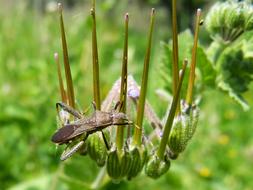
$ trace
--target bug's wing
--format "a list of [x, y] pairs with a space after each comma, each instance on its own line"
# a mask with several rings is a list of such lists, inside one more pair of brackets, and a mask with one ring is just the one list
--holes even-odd
[[70, 138], [73, 138], [82, 134], [86, 132], [88, 133], [94, 131], [96, 131], [97, 127], [96, 125], [86, 124], [82, 124], [84, 125], [80, 125], [79, 128], [78, 126], [72, 135], [71, 134]]
[[51, 140], [52, 142], [62, 144], [84, 133], [90, 131], [96, 127], [96, 122], [92, 120], [82, 119], [81, 119], [69, 124], [65, 124], [64, 127], [60, 128], [52, 137]]
[[88, 119], [81, 119], [69, 124], [66, 124], [65, 127], [70, 127], [75, 128], [74, 132], [67, 138], [70, 139], [71, 139], [80, 135], [86, 132], [90, 132], [96, 130], [97, 126], [96, 117], [94, 116]]
[[69, 127], [65, 126], [61, 128], [55, 133], [54, 134], [51, 139], [52, 142], [57, 143], [62, 143], [68, 139], [70, 135], [71, 136], [74, 132], [75, 130], [75, 126], [71, 126]]

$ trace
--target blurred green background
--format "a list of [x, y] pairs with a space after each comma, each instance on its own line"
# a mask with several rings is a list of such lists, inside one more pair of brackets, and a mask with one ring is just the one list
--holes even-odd
[[[99, 169], [88, 157], [75, 156], [67, 163], [63, 172], [59, 157], [62, 149], [58, 150], [50, 140], [51, 136], [56, 129], [56, 117], [55, 102], [60, 101], [56, 68], [53, 58], [54, 52], [61, 52], [61, 47], [58, 16], [56, 10], [56, 2], [47, 0], [18, 0], [20, 1], [11, 0], [7, 1], [0, 1], [0, 140], [0, 189], [88, 189], [95, 179]], [[172, 166], [167, 174], [156, 180], [151, 179], [142, 174], [130, 182], [126, 181], [116, 184], [109, 182], [102, 188], [106, 189], [136, 189], [145, 187], [146, 190], [157, 189], [235, 190], [242, 189], [249, 190], [253, 188], [253, 140], [252, 136], [253, 126], [253, 108], [246, 112], [228, 97], [217, 90], [208, 90], [204, 93], [201, 108], [200, 122], [195, 137], [186, 150], [176, 161], [172, 161]], [[148, 94], [148, 99], [160, 117], [164, 115], [166, 107], [164, 102], [156, 98], [155, 89], [164, 87], [162, 81], [159, 77], [159, 67], [162, 55], [160, 41], [167, 41], [171, 38], [170, 15], [170, 1], [148, 0], [131, 0], [127, 1], [105, 0], [97, 0], [97, 22], [102, 98], [104, 98], [114, 82], [120, 75], [124, 31], [123, 24], [124, 13], [129, 11], [130, 17], [129, 46], [129, 71], [136, 79], [140, 83], [146, 44], [150, 9], [155, 6], [157, 13], [152, 53]], [[91, 21], [89, 15], [91, 1], [67, 1], [61, 1], [64, 5], [64, 15], [70, 60], [76, 94], [80, 109], [87, 108], [92, 100], [91, 49]], [[179, 23], [180, 31], [192, 26], [194, 10], [199, 6], [205, 10], [216, 1], [198, 0], [182, 0], [178, 2], [179, 12]], [[209, 39], [206, 33], [202, 29], [200, 42], [205, 45]], [[252, 96], [252, 85], [249, 93], [245, 95], [251, 106], [253, 105]], [[64, 172], [63, 178], [57, 177]]]

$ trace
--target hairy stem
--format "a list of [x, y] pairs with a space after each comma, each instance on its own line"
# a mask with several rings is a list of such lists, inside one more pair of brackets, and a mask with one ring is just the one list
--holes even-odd
[[145, 57], [143, 73], [142, 78], [142, 82], [141, 87], [140, 94], [137, 111], [137, 116], [136, 123], [137, 127], [135, 127], [134, 134], [134, 141], [133, 143], [138, 146], [141, 144], [142, 128], [143, 119], [145, 102], [147, 89], [148, 75], [149, 70], [149, 66], [151, 50], [152, 37], [154, 24], [155, 13], [155, 9], [153, 8], [151, 12], [151, 17], [149, 34], [148, 39], [148, 44]]
[[72, 108], [75, 108], [75, 100], [73, 84], [71, 73], [71, 72], [68, 55], [68, 51], [66, 39], [64, 26], [63, 17], [63, 13], [62, 15], [63, 8], [61, 3], [58, 3], [58, 8], [60, 20], [60, 26], [61, 32], [62, 46], [63, 50], [64, 64], [65, 73], [67, 86], [67, 92], [69, 104]]
[[184, 76], [184, 75], [188, 61], [185, 58], [184, 62], [183, 67], [180, 73], [180, 76], [177, 89], [175, 96], [173, 96], [173, 100], [172, 102], [170, 111], [166, 122], [162, 136], [161, 143], [160, 141], [159, 147], [157, 151], [157, 156], [162, 160], [164, 157], [164, 153], [168, 142], [168, 138], [170, 134], [171, 129], [173, 124], [174, 116], [175, 118], [176, 108], [179, 100], [180, 94], [180, 92]]
[[186, 102], [189, 104], [192, 104], [193, 94], [194, 83], [195, 77], [196, 58], [197, 50], [198, 41], [199, 27], [200, 20], [201, 14], [201, 9], [198, 9], [196, 15], [195, 32], [194, 39], [194, 43], [192, 51], [192, 56], [190, 72], [188, 87], [187, 92], [186, 98]]

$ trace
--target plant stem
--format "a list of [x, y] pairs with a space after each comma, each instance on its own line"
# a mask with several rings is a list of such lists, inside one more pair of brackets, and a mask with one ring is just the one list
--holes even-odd
[[151, 48], [152, 38], [154, 23], [155, 13], [155, 9], [153, 8], [151, 12], [150, 27], [148, 39], [148, 44], [145, 57], [144, 64], [141, 87], [139, 100], [137, 110], [137, 116], [136, 123], [137, 127], [135, 127], [134, 134], [134, 139], [133, 143], [138, 146], [140, 146], [141, 142], [142, 131], [142, 127], [144, 111], [145, 103], [147, 88], [148, 77], [149, 67], [150, 58]]
[[106, 172], [106, 168], [105, 166], [101, 168], [96, 178], [91, 185], [91, 189], [97, 189], [101, 188], [103, 184], [107, 183], [110, 179], [107, 174]]
[[58, 79], [59, 83], [59, 87], [61, 96], [61, 100], [63, 103], [67, 103], [67, 101], [66, 92], [64, 88], [62, 76], [61, 71], [61, 67], [60, 65], [58, 53], [56, 53], [55, 52], [54, 57], [57, 67]]
[[58, 186], [57, 184], [59, 183], [60, 177], [64, 171], [65, 164], [66, 162], [64, 163], [60, 163], [60, 166], [59, 164], [58, 168], [55, 173], [53, 177], [52, 176], [52, 181], [50, 185], [50, 190], [56, 190]]
[[69, 63], [68, 52], [66, 39], [64, 26], [63, 17], [63, 13], [62, 15], [63, 8], [61, 3], [58, 3], [58, 8], [60, 20], [60, 26], [61, 32], [62, 46], [63, 50], [64, 64], [67, 87], [67, 91], [69, 104], [72, 108], [75, 108], [75, 100], [73, 84], [71, 73], [70, 65]]
[[172, 126], [176, 111], [176, 108], [179, 100], [180, 94], [180, 92], [184, 76], [185, 70], [186, 70], [186, 66], [188, 62], [189, 61], [185, 59], [184, 62], [183, 67], [180, 73], [180, 76], [176, 93], [174, 97], [172, 102], [170, 111], [165, 125], [161, 141], [159, 145], [159, 147], [157, 151], [157, 155], [162, 161], [164, 154], [168, 141], [168, 137], [169, 137]]
[[[128, 12], [125, 16], [125, 36], [124, 45], [123, 58], [122, 67], [121, 82], [120, 99], [121, 107], [120, 112], [126, 113], [126, 109], [127, 85], [127, 72], [128, 54], [128, 29], [129, 17]], [[124, 126], [118, 126], [117, 128], [116, 143], [117, 148], [120, 152], [123, 148], [124, 138]]]
[[201, 9], [198, 9], [196, 14], [195, 31], [194, 39], [194, 43], [192, 51], [192, 56], [190, 72], [189, 79], [188, 88], [187, 90], [186, 101], [188, 104], [192, 104], [193, 92], [195, 76], [196, 59], [197, 49], [198, 42], [199, 26], [201, 14]]
[[93, 26], [92, 27], [92, 51], [93, 69], [93, 86], [94, 100], [96, 104], [97, 109], [99, 110], [101, 109], [100, 92], [99, 75], [99, 69], [98, 52], [97, 44], [96, 27], [96, 22], [95, 5], [95, 0], [93, 0], [93, 6], [91, 10], [92, 22]]
[[[177, 22], [177, 9], [176, 0], [172, 0], [172, 24], [173, 46], [173, 50], [172, 48], [173, 54], [173, 96], [175, 96], [177, 90], [179, 77], [178, 54], [178, 39]], [[176, 112], [176, 116], [180, 111], [180, 105], [178, 101]]]

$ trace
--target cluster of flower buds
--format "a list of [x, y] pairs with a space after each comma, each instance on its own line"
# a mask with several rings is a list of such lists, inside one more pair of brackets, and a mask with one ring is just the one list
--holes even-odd
[[244, 31], [252, 30], [253, 28], [253, 7], [251, 2], [249, 1], [240, 1], [235, 0], [231, 1], [219, 2], [213, 6], [206, 17], [206, 25], [207, 29], [212, 36], [217, 37], [217, 36], [221, 38], [225, 41], [233, 41], [239, 37]]
[[[62, 38], [65, 74], [67, 87], [66, 92], [63, 86], [58, 58], [56, 60], [58, 67], [58, 72], [61, 96], [62, 98], [63, 114], [67, 110], [70, 115], [66, 116], [60, 113], [59, 118], [64, 121], [58, 124], [63, 127], [56, 132], [52, 138], [53, 143], [68, 144], [61, 159], [64, 160], [70, 157], [73, 153], [78, 152], [82, 155], [87, 155], [101, 167], [105, 167], [108, 175], [113, 181], [119, 181], [125, 178], [129, 180], [137, 176], [144, 168], [146, 175], [153, 178], [157, 178], [166, 173], [170, 167], [170, 159], [175, 159], [179, 153], [183, 151], [196, 130], [199, 113], [198, 108], [192, 103], [193, 95], [195, 72], [197, 44], [201, 13], [200, 9], [197, 10], [197, 16], [190, 72], [186, 100], [180, 104], [180, 95], [182, 84], [188, 61], [185, 59], [182, 70], [178, 70], [178, 58], [176, 0], [172, 0], [173, 10], [172, 16], [173, 20], [173, 91], [173, 99], [170, 107], [170, 111], [165, 125], [162, 124], [150, 105], [146, 100], [147, 86], [152, 39], [154, 24], [155, 11], [152, 9], [147, 49], [144, 64], [141, 87], [139, 87], [133, 78], [127, 74], [128, 47], [128, 25], [129, 17], [127, 13], [125, 16], [125, 33], [124, 48], [121, 80], [117, 80], [102, 105], [100, 104], [99, 73], [97, 42], [96, 32], [95, 1], [93, 1], [93, 6], [91, 12], [93, 22], [92, 33], [93, 80], [94, 102], [95, 113], [90, 118], [86, 118], [79, 112], [75, 110], [75, 101], [72, 81], [68, 58], [67, 47], [62, 15], [62, 6], [59, 4], [60, 16], [60, 23]], [[143, 125], [144, 117], [153, 128], [153, 132], [150, 134], [145, 133]], [[122, 119], [128, 123], [118, 123], [119, 125], [115, 127], [114, 119]], [[116, 106], [114, 112], [110, 112], [112, 106]], [[115, 116], [117, 110], [122, 117]], [[132, 113], [133, 109], [137, 115]], [[90, 127], [89, 130], [84, 127]], [[127, 130], [127, 134], [123, 133]]]

